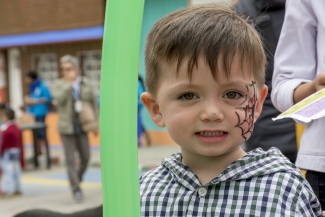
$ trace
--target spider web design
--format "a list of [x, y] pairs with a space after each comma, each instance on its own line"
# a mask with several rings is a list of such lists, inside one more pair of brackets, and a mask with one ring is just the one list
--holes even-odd
[[[255, 86], [256, 82], [252, 81], [252, 83], [246, 85], [247, 93], [244, 100], [241, 104], [241, 105], [245, 103], [247, 104], [243, 107], [238, 107], [238, 109], [240, 109], [244, 110], [245, 115], [245, 119], [241, 120], [240, 115], [236, 112], [235, 112], [237, 116], [238, 120], [238, 122], [235, 128], [237, 127], [241, 129], [242, 133], [241, 134], [245, 141], [250, 137], [253, 131], [253, 125], [254, 117], [255, 107], [257, 100], [256, 91]], [[250, 92], [251, 88], [253, 91], [253, 95], [254, 96], [250, 97]]]

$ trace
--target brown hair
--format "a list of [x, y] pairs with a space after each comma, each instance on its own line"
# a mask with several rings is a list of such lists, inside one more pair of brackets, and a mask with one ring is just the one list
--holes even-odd
[[235, 56], [239, 55], [241, 67], [246, 66], [252, 72], [258, 86], [264, 85], [265, 79], [265, 71], [266, 59], [262, 43], [259, 35], [251, 24], [245, 19], [239, 15], [229, 6], [218, 4], [208, 4], [204, 5], [194, 6], [179, 10], [167, 15], [158, 21], [152, 28], [148, 35], [145, 50], [146, 78], [146, 85], [149, 92], [156, 95], [157, 88], [159, 81], [159, 63], [162, 61], [177, 61], [177, 71], [184, 58], [188, 58], [188, 73], [189, 79], [191, 79], [193, 67], [197, 65], [198, 56], [202, 54], [211, 69], [213, 77], [217, 80], [217, 75], [219, 71], [217, 64], [219, 57], [223, 65], [223, 68], [228, 78], [230, 73], [232, 63]]

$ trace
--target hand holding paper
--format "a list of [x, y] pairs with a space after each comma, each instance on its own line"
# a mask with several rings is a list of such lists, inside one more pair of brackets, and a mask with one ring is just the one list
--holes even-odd
[[277, 117], [272, 119], [273, 121], [285, 118], [292, 118], [302, 122], [307, 123], [313, 120], [318, 119], [325, 116], [325, 89], [321, 89], [293, 106], [283, 113], [281, 114]]

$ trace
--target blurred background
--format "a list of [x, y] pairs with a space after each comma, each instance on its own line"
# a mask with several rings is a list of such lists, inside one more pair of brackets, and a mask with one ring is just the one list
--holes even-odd
[[[67, 53], [79, 57], [82, 70], [82, 74], [90, 80], [97, 94], [99, 95], [100, 83], [103, 25], [105, 13], [106, 0], [56, 0], [52, 1], [34, 0], [16, 0], [12, 1], [0, 0], [0, 103], [9, 103], [19, 117], [21, 113], [19, 108], [23, 103], [23, 98], [27, 93], [27, 85], [24, 84], [23, 75], [26, 71], [33, 69], [37, 71], [42, 79], [50, 88], [54, 80], [60, 77], [59, 66], [59, 58]], [[145, 4], [142, 29], [140, 60], [140, 75], [144, 78], [145, 71], [143, 50], [146, 36], [152, 25], [161, 17], [174, 10], [191, 5], [213, 2], [224, 2], [230, 4], [231, 0], [146, 0]], [[152, 145], [173, 144], [164, 129], [157, 128], [143, 109], [143, 122], [150, 136]], [[46, 122], [48, 126], [48, 139], [51, 146], [60, 145], [61, 141], [56, 131], [57, 116], [54, 112], [47, 116]], [[99, 137], [90, 136], [92, 145], [99, 145]], [[31, 140], [29, 134], [24, 132], [24, 144], [30, 144]]]
[[[61, 77], [59, 59], [66, 54], [70, 54], [79, 58], [82, 75], [89, 79], [100, 101], [100, 73], [111, 73], [101, 71], [102, 38], [103, 34], [106, 0], [53, 0], [49, 1], [39, 0], [0, 0], [0, 103], [5, 103], [15, 110], [19, 124], [33, 124], [34, 120], [20, 109], [23, 104], [24, 98], [28, 93], [28, 86], [24, 82], [24, 74], [30, 70], [36, 70], [43, 81], [51, 88], [54, 80]], [[76, 204], [72, 199], [69, 192], [69, 185], [64, 165], [64, 159], [61, 140], [57, 128], [58, 115], [55, 110], [55, 100], [50, 113], [46, 116], [47, 136], [50, 152], [51, 169], [47, 168], [45, 154], [38, 156], [40, 166], [36, 169], [34, 163], [33, 134], [31, 130], [23, 130], [23, 137], [24, 157], [26, 164], [22, 175], [23, 193], [21, 197], [0, 200], [1, 217], [9, 217], [21, 211], [36, 208], [41, 208], [64, 212], [70, 212], [92, 207], [102, 204], [101, 191], [101, 185], [99, 143], [100, 136], [91, 134], [89, 136], [91, 147], [91, 160], [90, 167], [85, 175], [82, 186], [85, 192], [85, 198], [82, 204]], [[162, 158], [167, 157], [179, 150], [177, 145], [172, 141], [165, 130], [155, 126], [145, 109], [141, 109], [141, 114], [144, 128], [146, 129], [142, 139], [142, 145], [139, 149], [139, 167], [140, 173], [160, 164]], [[192, 5], [216, 2], [222, 2], [230, 5], [236, 1], [226, 0], [146, 0], [144, 9], [141, 40], [139, 76], [143, 79], [145, 75], [144, 58], [144, 47], [146, 36], [153, 24], [163, 16], [175, 10]]]

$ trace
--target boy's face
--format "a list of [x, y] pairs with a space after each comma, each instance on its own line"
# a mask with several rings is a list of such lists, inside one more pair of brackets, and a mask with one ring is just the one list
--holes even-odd
[[254, 123], [260, 114], [262, 109], [262, 105], [267, 94], [267, 87], [265, 86], [258, 88], [251, 73], [244, 71], [246, 76], [243, 75], [237, 57], [233, 63], [229, 80], [222, 71], [218, 75], [218, 83], [213, 77], [210, 69], [203, 58], [199, 58], [198, 67], [194, 67], [191, 82], [187, 74], [187, 62], [184, 60], [179, 69], [178, 75], [176, 77], [176, 62], [169, 64], [165, 62], [161, 63], [160, 70], [161, 74], [156, 95], [154, 96], [148, 93], [144, 93], [141, 97], [142, 101], [147, 108], [153, 120], [158, 126], [162, 127], [166, 126], [168, 132], [173, 140], [181, 147], [182, 151], [191, 155], [212, 157], [225, 155], [237, 151], [242, 143], [246, 141], [250, 136], [252, 132]]

